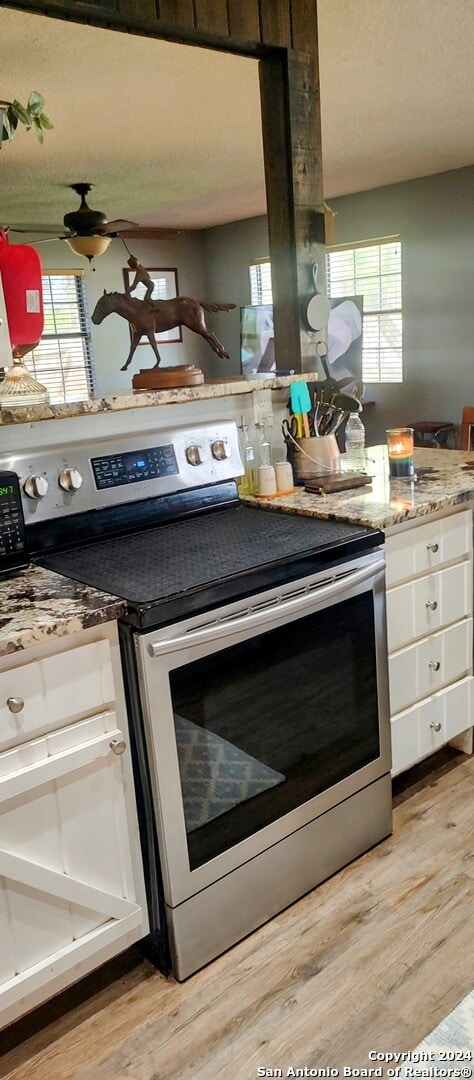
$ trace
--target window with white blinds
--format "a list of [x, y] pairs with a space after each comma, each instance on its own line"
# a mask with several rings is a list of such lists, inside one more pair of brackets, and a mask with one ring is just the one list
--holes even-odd
[[51, 271], [43, 275], [44, 331], [39, 345], [25, 357], [25, 363], [40, 383], [49, 390], [51, 403], [64, 403], [78, 401], [95, 395], [95, 378], [86, 292], [81, 270]]
[[363, 321], [362, 376], [364, 383], [394, 383], [403, 381], [402, 328], [401, 244], [398, 238], [391, 237], [386, 239], [332, 248], [326, 254], [327, 289], [329, 298], [363, 296]]
[[250, 305], [273, 304], [271, 270], [271, 264], [269, 259], [262, 259], [260, 260], [255, 260], [249, 265], [250, 287]]

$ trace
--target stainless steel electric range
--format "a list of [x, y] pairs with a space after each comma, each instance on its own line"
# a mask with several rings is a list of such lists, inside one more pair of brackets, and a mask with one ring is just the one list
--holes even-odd
[[133, 740], [134, 769], [151, 925], [148, 953], [162, 969], [182, 980], [391, 832], [390, 750], [385, 632], [383, 535], [376, 530], [266, 511], [239, 503], [235, 479], [242, 471], [235, 423], [225, 421], [152, 434], [126, 436], [8, 457], [8, 466], [20, 475], [30, 551], [41, 566], [126, 599], [128, 611], [120, 624], [123, 669]]

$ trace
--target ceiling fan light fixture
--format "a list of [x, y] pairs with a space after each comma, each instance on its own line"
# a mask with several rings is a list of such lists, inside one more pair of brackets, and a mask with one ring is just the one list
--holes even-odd
[[86, 257], [90, 261], [95, 257], [102, 255], [107, 249], [111, 241], [111, 238], [99, 236], [78, 236], [65, 239], [68, 245], [74, 253]]

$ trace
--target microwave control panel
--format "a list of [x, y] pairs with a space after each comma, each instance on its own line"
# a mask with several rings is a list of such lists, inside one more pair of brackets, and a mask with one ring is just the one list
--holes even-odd
[[0, 575], [28, 565], [27, 545], [24, 518], [18, 476], [13, 472], [0, 472]]

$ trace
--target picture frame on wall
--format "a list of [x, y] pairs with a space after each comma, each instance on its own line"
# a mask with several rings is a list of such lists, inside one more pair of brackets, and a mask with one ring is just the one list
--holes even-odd
[[[178, 274], [176, 268], [167, 268], [145, 267], [154, 284], [151, 300], [168, 300], [178, 296]], [[155, 333], [156, 344], [177, 343], [182, 342], [182, 327], [178, 326], [169, 330]], [[126, 289], [130, 288], [135, 276], [135, 271], [128, 268], [123, 268], [123, 275]], [[144, 299], [146, 291], [145, 287], [140, 281], [131, 295], [138, 299]], [[149, 345], [148, 341], [142, 339], [138, 345]]]

